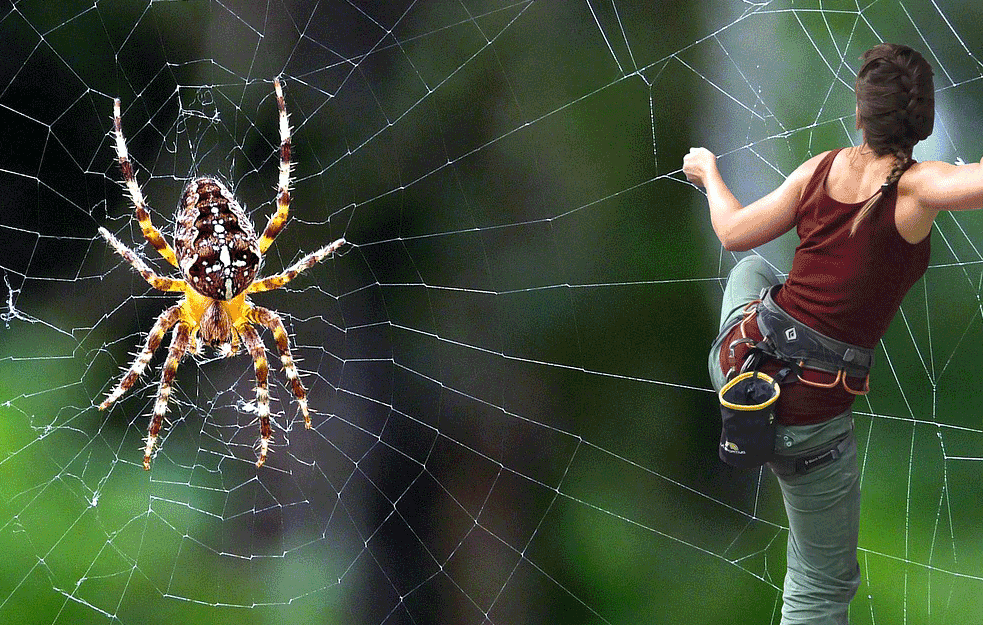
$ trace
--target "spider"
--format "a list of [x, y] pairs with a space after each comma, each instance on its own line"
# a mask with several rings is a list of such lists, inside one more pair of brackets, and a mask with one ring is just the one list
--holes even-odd
[[256, 403], [260, 431], [258, 467], [264, 466], [272, 438], [267, 377], [268, 369], [264, 344], [254, 325], [266, 327], [273, 333], [284, 370], [303, 415], [306, 428], [311, 428], [306, 392], [291, 355], [288, 334], [277, 312], [251, 304], [246, 295], [277, 289], [346, 245], [342, 238], [300, 259], [283, 273], [256, 280], [264, 254], [287, 223], [290, 198], [291, 138], [281, 81], [277, 78], [273, 83], [279, 112], [280, 158], [276, 210], [258, 241], [253, 226], [231, 191], [215, 177], [197, 177], [186, 184], [177, 207], [173, 249], [151, 222], [146, 201], [136, 180], [121, 127], [120, 99], [114, 99], [114, 124], [115, 148], [123, 178], [144, 237], [166, 261], [180, 270], [181, 278], [160, 277], [134, 252], [103, 227], [99, 233], [155, 290], [184, 293], [181, 300], [158, 315], [144, 346], [123, 377], [98, 408], [105, 410], [131, 388], [145, 369], [166, 332], [174, 327], [145, 443], [143, 467], [148, 470], [167, 407], [168, 399], [179, 363], [189, 349], [194, 354], [202, 341], [228, 357], [238, 352], [241, 340], [253, 358], [256, 378]]

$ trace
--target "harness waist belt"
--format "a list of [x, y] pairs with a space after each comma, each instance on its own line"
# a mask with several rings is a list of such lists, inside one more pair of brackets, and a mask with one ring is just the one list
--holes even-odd
[[769, 343], [778, 358], [808, 368], [836, 374], [842, 371], [845, 376], [860, 378], [868, 376], [874, 361], [874, 350], [842, 342], [827, 336], [798, 321], [782, 309], [774, 300], [773, 295], [782, 285], [776, 285], [762, 290], [761, 300], [756, 310], [758, 328]]
[[823, 445], [794, 456], [789, 456], [778, 454], [774, 455], [768, 463], [773, 472], [782, 477], [805, 474], [828, 464], [840, 458], [847, 450], [853, 439], [853, 432], [852, 427], [850, 431]]

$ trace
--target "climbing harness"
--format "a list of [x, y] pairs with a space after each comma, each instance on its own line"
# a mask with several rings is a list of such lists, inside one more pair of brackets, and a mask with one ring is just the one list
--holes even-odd
[[[740, 325], [740, 336], [729, 345], [731, 359], [735, 359], [735, 349], [744, 343], [751, 346], [738, 372], [735, 366], [727, 374], [728, 381], [719, 391], [722, 421], [719, 455], [723, 461], [735, 467], [752, 468], [768, 462], [779, 476], [808, 472], [839, 458], [848, 442], [845, 436], [796, 456], [779, 456], [775, 454], [775, 406], [780, 393], [780, 384], [798, 381], [817, 388], [831, 389], [839, 385], [853, 395], [866, 395], [869, 391], [869, 373], [874, 360], [874, 350], [832, 339], [793, 318], [774, 302], [774, 294], [781, 284], [762, 290], [760, 298], [746, 305]], [[831, 383], [822, 383], [804, 378], [802, 372], [807, 369], [824, 372], [835, 376]], [[784, 365], [773, 378], [758, 371], [766, 359], [777, 361]], [[748, 336], [747, 326], [754, 319], [764, 340], [756, 341]], [[848, 378], [864, 380], [862, 389], [852, 388], [847, 382]]]
[[[793, 369], [804, 384], [819, 388], [832, 388], [839, 384], [850, 393], [856, 395], [866, 395], [869, 391], [869, 373], [874, 361], [874, 350], [849, 344], [829, 337], [796, 320], [776, 304], [772, 296], [782, 285], [763, 289], [760, 301], [755, 308], [757, 323], [766, 344], [766, 351], [772, 352], [772, 357], [794, 365]], [[801, 369], [812, 369], [836, 375], [833, 382], [825, 384], [805, 379], [800, 375]], [[859, 390], [850, 387], [847, 378], [864, 378], [863, 388]]]

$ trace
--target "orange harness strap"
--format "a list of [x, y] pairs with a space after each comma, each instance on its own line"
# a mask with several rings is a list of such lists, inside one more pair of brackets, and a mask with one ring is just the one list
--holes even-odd
[[[849, 387], [845, 370], [840, 368], [833, 381], [829, 383], [823, 383], [805, 379], [802, 375], [797, 376], [798, 380], [808, 386], [823, 389], [831, 389], [840, 384], [847, 392], [857, 396], [867, 395], [870, 391], [870, 376], [869, 371], [864, 380], [863, 386], [860, 390]], [[759, 299], [751, 302], [743, 309], [744, 317], [740, 324], [741, 341], [750, 341], [746, 329], [746, 324], [757, 316], [757, 306], [763, 301]], [[814, 371], [823, 371], [810, 367], [806, 367], [803, 360], [798, 360], [797, 366], [799, 370], [808, 369]], [[731, 350], [735, 347], [732, 343]]]
[[[808, 380], [799, 375], [799, 380], [804, 384], [817, 388], [826, 389], [830, 389], [835, 387], [840, 383], [846, 391], [854, 395], [862, 396], [868, 394], [870, 390], [869, 382], [870, 378], [869, 372], [864, 381], [864, 387], [860, 390], [856, 390], [850, 387], [847, 382], [847, 377], [844, 370], [840, 369], [837, 373], [835, 379], [830, 383], [826, 384]], [[802, 369], [806, 369], [803, 365], [803, 361], [799, 361], [798, 366]]]

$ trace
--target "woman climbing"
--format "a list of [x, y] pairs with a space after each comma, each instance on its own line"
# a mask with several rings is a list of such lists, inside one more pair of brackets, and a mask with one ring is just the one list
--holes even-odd
[[[956, 166], [940, 162], [914, 162], [911, 149], [931, 134], [934, 122], [933, 70], [919, 53], [904, 45], [880, 44], [864, 53], [856, 81], [856, 125], [863, 134], [862, 145], [821, 153], [802, 164], [774, 191], [746, 207], [741, 205], [722, 180], [713, 153], [703, 148], [692, 148], [682, 164], [687, 179], [706, 190], [713, 227], [725, 249], [746, 252], [795, 228], [800, 239], [788, 277], [783, 284], [759, 255], [746, 256], [731, 271], [723, 297], [719, 335], [712, 347], [708, 364], [714, 388], [719, 391], [748, 364], [780, 382], [774, 406], [773, 449], [766, 461], [779, 480], [789, 521], [787, 568], [783, 592], [782, 624], [847, 624], [849, 604], [861, 583], [857, 556], [860, 492], [851, 406], [857, 395], [866, 394], [874, 352], [909, 289], [928, 269], [931, 228], [939, 211], [983, 209], [983, 163]], [[721, 457], [742, 453], [738, 444], [722, 440]]]

